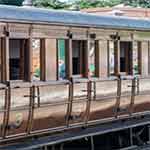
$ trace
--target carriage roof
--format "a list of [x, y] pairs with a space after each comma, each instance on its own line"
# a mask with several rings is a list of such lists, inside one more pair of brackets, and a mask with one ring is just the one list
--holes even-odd
[[106, 28], [117, 29], [124, 29], [143, 30], [150, 30], [150, 20], [142, 19], [132, 19], [127, 17], [111, 16], [104, 16], [96, 15], [80, 12], [73, 11], [57, 10], [52, 10], [39, 8], [29, 7], [20, 7], [12, 6], [0, 5], [0, 21], [9, 22], [17, 22], [42, 24], [46, 24], [65, 25], [73, 26], [88, 27]]

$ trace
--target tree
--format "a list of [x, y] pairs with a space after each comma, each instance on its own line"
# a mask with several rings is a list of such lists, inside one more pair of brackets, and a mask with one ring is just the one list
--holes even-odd
[[56, 9], [64, 9], [69, 7], [69, 4], [65, 3], [66, 2], [61, 2], [58, 0], [34, 0], [33, 3], [34, 1], [34, 6], [41, 7], [51, 8]]
[[85, 8], [100, 7], [112, 7], [119, 4], [123, 4], [135, 7], [137, 7], [150, 8], [150, 0], [75, 0], [73, 3], [73, 5], [75, 5], [81, 8], [81, 9]]
[[[98, 7], [112, 7], [116, 5], [121, 4], [129, 5], [135, 7], [137, 7], [150, 8], [150, 0], [68, 0], [68, 2], [62, 2], [59, 0], [33, 0], [34, 6], [39, 7], [43, 7], [57, 9], [66, 9], [72, 6], [75, 6], [81, 9], [85, 8]], [[0, 0], [0, 4], [13, 5], [21, 6], [23, 1], [24, 0]]]
[[14, 5], [21, 6], [23, 1], [24, 0], [0, 0], [0, 4], [10, 5]]
[[130, 5], [136, 7], [150, 8], [150, 0], [128, 0], [124, 2], [126, 3], [124, 4]]

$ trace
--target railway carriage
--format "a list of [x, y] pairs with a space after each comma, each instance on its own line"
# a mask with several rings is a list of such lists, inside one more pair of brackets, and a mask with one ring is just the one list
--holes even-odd
[[49, 133], [55, 135], [56, 132], [73, 130], [75, 128], [83, 127], [88, 128], [89, 126], [124, 118], [129, 118], [149, 113], [150, 104], [149, 99], [149, 94], [150, 86], [149, 82], [150, 64], [150, 20], [132, 19], [125, 17], [110, 17], [91, 15], [86, 13], [67, 11], [50, 10], [31, 7], [2, 6], [0, 8], [0, 104], [0, 143], [37, 136], [42, 136]]

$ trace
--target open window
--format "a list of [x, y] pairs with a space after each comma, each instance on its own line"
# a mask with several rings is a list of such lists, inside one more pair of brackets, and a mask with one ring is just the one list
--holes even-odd
[[[34, 39], [31, 41], [32, 49], [30, 49], [30, 40], [28, 39], [10, 39], [9, 42], [9, 76], [10, 80], [34, 80], [32, 81], [40, 80], [41, 78], [41, 57], [44, 57], [44, 52], [42, 56], [41, 55], [41, 40], [39, 39]], [[30, 61], [30, 56], [31, 58], [32, 63]], [[32, 71], [32, 75], [31, 77], [31, 73]], [[33, 50], [32, 51], [32, 52], [29, 51]], [[32, 64], [32, 66], [30, 65]]]
[[58, 77], [58, 80], [62, 80], [66, 78], [66, 57], [65, 44], [65, 40], [61, 39], [60, 39], [58, 40], [57, 41], [57, 66], [58, 70], [57, 72], [58, 76], [57, 74]]
[[132, 60], [133, 62], [132, 55], [133, 57], [132, 53], [133, 49], [132, 51], [132, 42], [121, 41], [120, 44], [120, 72], [124, 74], [129, 74], [127, 75], [132, 74]]
[[32, 79], [33, 81], [37, 81], [41, 79], [41, 70], [40, 67], [41, 69], [40, 64], [41, 66], [40, 62], [41, 64], [40, 58], [41, 44], [41, 43], [40, 39], [33, 39], [32, 42], [32, 72], [33, 74]]
[[109, 54], [108, 52], [109, 56], [109, 75], [114, 75], [115, 73], [115, 58], [114, 45], [114, 41], [109, 41], [108, 44]]
[[74, 40], [72, 42], [72, 68], [73, 76], [84, 77], [86, 73], [86, 58], [87, 60], [86, 55], [86, 42], [88, 41], [84, 41]]
[[28, 54], [27, 56], [28, 50], [28, 40], [24, 39], [10, 39], [9, 42], [9, 76], [10, 80], [23, 80], [27, 79], [27, 75], [28, 67], [27, 63], [28, 61]]
[[97, 41], [93, 40], [90, 42], [89, 55], [89, 68], [90, 76], [93, 77], [96, 75], [96, 58], [97, 60], [96, 55], [96, 47]]

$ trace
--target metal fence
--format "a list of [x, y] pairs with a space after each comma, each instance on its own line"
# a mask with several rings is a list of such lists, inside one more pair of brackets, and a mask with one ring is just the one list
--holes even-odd
[[[98, 78], [84, 79], [76, 79], [61, 81], [37, 82], [29, 83], [17, 82], [13, 83], [1, 84], [0, 88], [1, 94], [0, 96], [3, 103], [0, 108], [0, 113], [1, 117], [0, 122], [0, 140], [1, 142], [14, 139], [36, 135], [37, 135], [70, 129], [78, 127], [86, 127], [89, 125], [107, 121], [124, 117], [129, 117], [137, 113], [143, 113], [149, 111], [148, 97], [147, 99], [145, 95], [149, 95], [149, 77], [131, 76], [125, 76], [123, 77], [119, 76], [117, 77], [113, 77], [102, 79]], [[136, 102], [136, 99], [140, 99]]]

